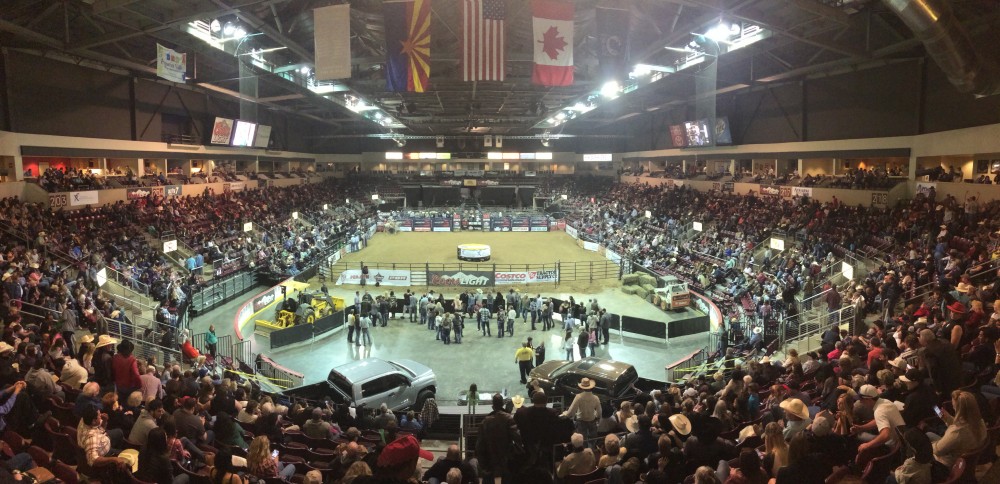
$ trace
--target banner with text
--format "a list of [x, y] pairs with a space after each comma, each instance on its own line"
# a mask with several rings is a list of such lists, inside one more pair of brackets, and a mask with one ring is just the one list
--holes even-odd
[[[388, 270], [378, 269], [376, 270], [370, 270], [368, 276], [368, 283], [378, 283], [383, 286], [409, 286], [411, 283], [411, 270]], [[361, 269], [350, 269], [342, 272], [336, 281], [336, 285], [351, 284], [360, 284], [361, 280]]]
[[95, 204], [99, 202], [99, 191], [84, 191], [82, 192], [70, 192], [70, 206], [75, 206]]
[[807, 198], [812, 197], [812, 187], [792, 187], [792, 197], [805, 197]]
[[575, 239], [578, 239], [579, 237], [577, 229], [574, 227], [566, 224], [565, 229], [566, 233]]
[[427, 284], [433, 286], [463, 286], [488, 287], [494, 285], [495, 275], [493, 272], [479, 271], [429, 271], [427, 274]]
[[558, 270], [553, 269], [551, 270], [530, 271], [518, 272], [495, 272], [495, 285], [525, 284], [530, 283], [554, 283], [558, 281]]

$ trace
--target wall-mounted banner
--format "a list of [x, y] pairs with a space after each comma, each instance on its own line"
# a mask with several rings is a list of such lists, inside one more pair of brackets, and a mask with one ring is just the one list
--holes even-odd
[[176, 239], [172, 240], [166, 241], [163, 244], [163, 252], [168, 253], [176, 251], [178, 244]]
[[812, 187], [792, 187], [792, 197], [812, 197]]
[[154, 193], [152, 188], [131, 188], [126, 190], [126, 198], [129, 200], [136, 200], [146, 198]]
[[936, 190], [936, 183], [918, 182], [916, 184], [916, 193], [926, 195], [924, 196], [929, 196], [931, 190]]
[[433, 286], [469, 286], [486, 287], [494, 285], [495, 275], [493, 272], [479, 271], [461, 271], [457, 272], [447, 271], [429, 271], [427, 274], [427, 284]]
[[[411, 271], [407, 270], [386, 270], [378, 269], [369, 271], [367, 283], [378, 283], [382, 286], [409, 286], [411, 283]], [[360, 284], [361, 280], [361, 270], [357, 269], [350, 269], [342, 272], [338, 278], [336, 283], [337, 285], [350, 284]]]
[[606, 249], [605, 254], [606, 258], [617, 265], [621, 265], [622, 256], [615, 252], [610, 249]]
[[162, 188], [164, 188], [164, 195], [168, 198], [173, 197], [177, 197], [181, 196], [182, 192], [182, 185], [167, 185]]
[[570, 225], [566, 225], [565, 228], [566, 233], [575, 239], [579, 239], [578, 230]]
[[98, 191], [84, 191], [82, 192], [70, 192], [70, 205], [75, 206], [97, 204], [99, 200]]
[[731, 193], [735, 191], [735, 186], [734, 182], [724, 182], [721, 189], [724, 192]]
[[558, 281], [558, 270], [551, 270], [532, 271], [518, 272], [495, 272], [495, 284], [498, 285], [524, 284], [529, 283], [554, 283]]
[[186, 63], [186, 54], [177, 52], [161, 45], [157, 43], [157, 66], [156, 75], [164, 79], [174, 82], [181, 83], [185, 83]]
[[587, 241], [583, 241], [583, 249], [591, 251], [595, 251], [595, 252], [599, 250], [599, 245], [596, 243]]

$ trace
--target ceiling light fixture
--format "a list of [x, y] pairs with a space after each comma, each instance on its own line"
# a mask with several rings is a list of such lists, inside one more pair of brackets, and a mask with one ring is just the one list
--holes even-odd
[[232, 22], [226, 22], [222, 29], [223, 35], [226, 37], [230, 37], [234, 34], [236, 27]]
[[620, 90], [620, 84], [616, 81], [607, 81], [602, 87], [600, 92], [602, 96], [612, 99], [617, 98]]
[[217, 19], [213, 19], [210, 24], [210, 28], [211, 32], [216, 33], [220, 32], [222, 30], [222, 26], [219, 20]]

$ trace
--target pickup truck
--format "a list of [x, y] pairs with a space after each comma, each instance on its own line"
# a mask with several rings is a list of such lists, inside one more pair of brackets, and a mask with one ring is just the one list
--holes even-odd
[[434, 396], [437, 384], [435, 375], [430, 368], [415, 361], [403, 359], [395, 360], [385, 360], [378, 358], [367, 358], [335, 367], [330, 371], [327, 380], [286, 390], [282, 394], [294, 398], [303, 398], [319, 402], [328, 399], [338, 404], [351, 404], [375, 408], [384, 402], [393, 411], [409, 409], [421, 410], [425, 401]]
[[583, 378], [590, 378], [596, 385], [592, 392], [604, 402], [618, 401], [635, 396], [639, 390], [646, 393], [663, 388], [665, 383], [639, 377], [633, 365], [614, 360], [592, 357], [571, 362], [563, 360], [549, 360], [532, 369], [529, 374], [529, 386], [533, 380], [545, 391], [547, 396], [563, 396], [566, 408], [578, 392], [582, 392], [578, 385]]

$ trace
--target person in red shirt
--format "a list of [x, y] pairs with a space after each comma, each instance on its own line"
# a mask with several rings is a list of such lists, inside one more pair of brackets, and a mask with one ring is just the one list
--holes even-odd
[[130, 393], [140, 389], [141, 385], [141, 381], [136, 359], [132, 354], [135, 345], [130, 341], [124, 340], [117, 346], [118, 352], [112, 359], [112, 372], [119, 396], [119, 399], [127, 399]]
[[873, 362], [881, 357], [883, 353], [883, 349], [881, 339], [878, 337], [873, 337], [870, 342], [871, 347], [868, 353], [867, 362], [867, 366], [870, 368]]

